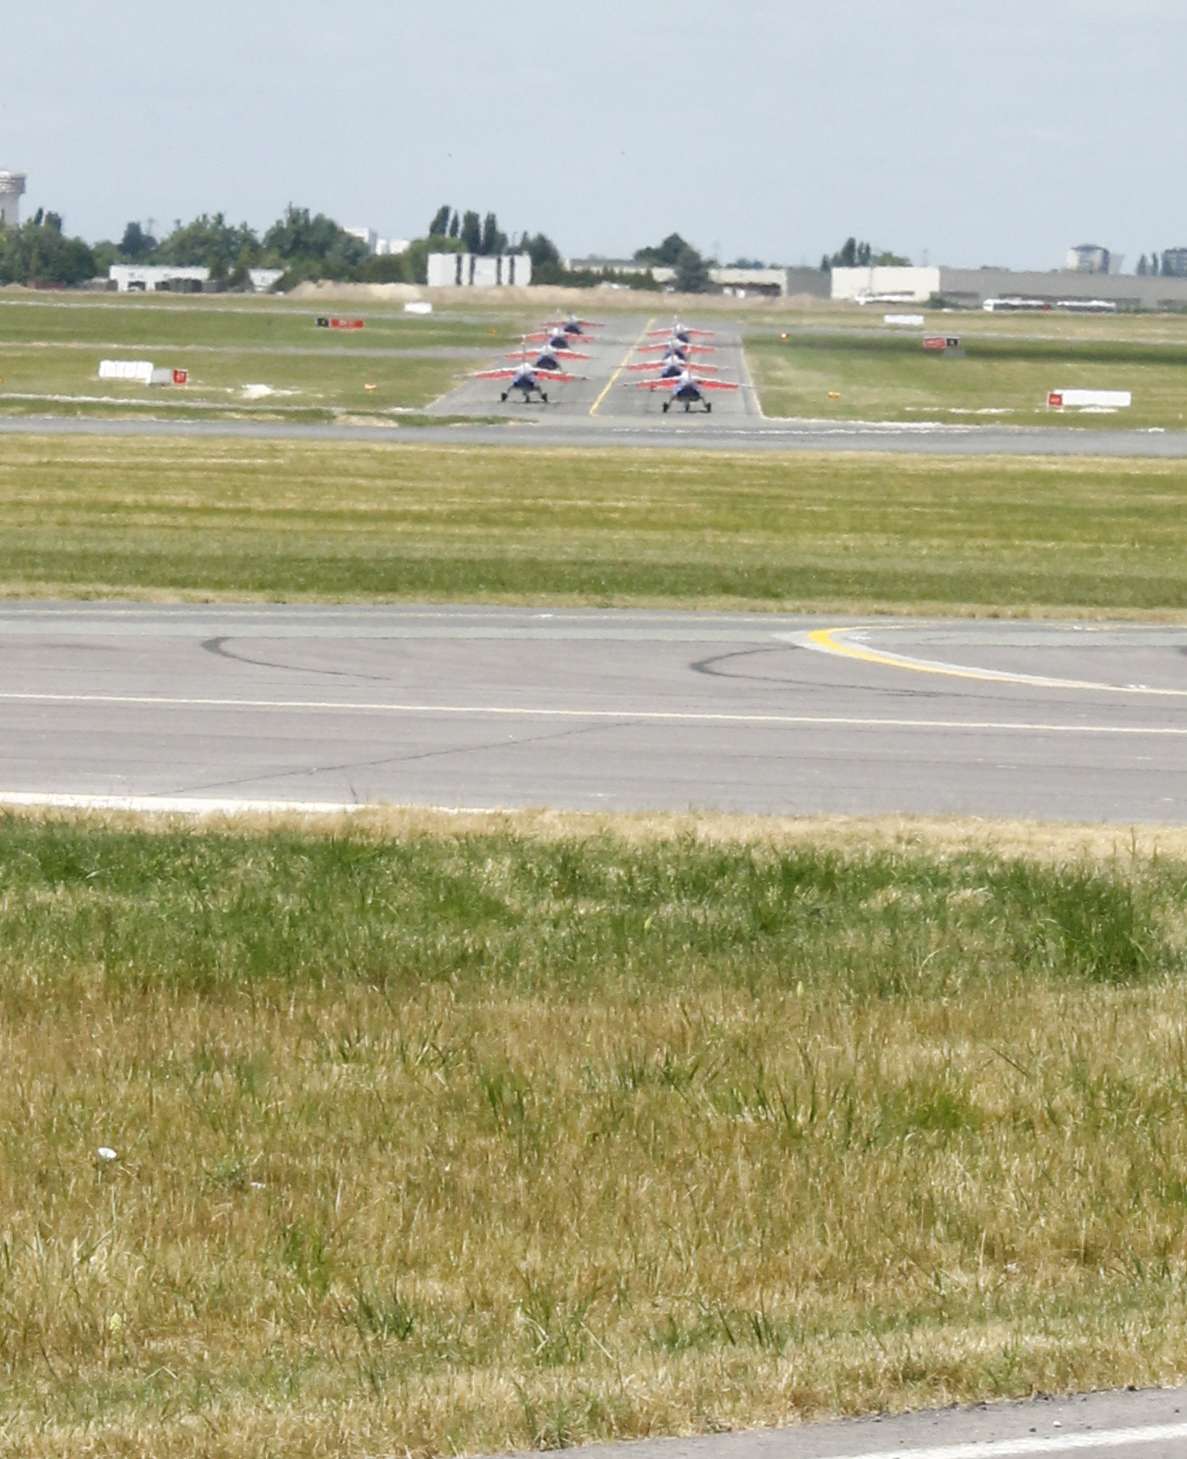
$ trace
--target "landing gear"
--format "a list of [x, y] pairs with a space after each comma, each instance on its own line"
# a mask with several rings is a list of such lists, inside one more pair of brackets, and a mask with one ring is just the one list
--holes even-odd
[[547, 393], [540, 391], [541, 398], [541, 402], [546, 405], [549, 403], [548, 397]]
[[704, 402], [705, 406], [705, 413], [711, 413], [712, 407], [711, 403], [707, 400]]
[[671, 402], [667, 400], [662, 402], [662, 412], [666, 414], [669, 411]]
[[508, 392], [502, 392], [500, 396], [500, 403], [505, 403], [508, 397]]

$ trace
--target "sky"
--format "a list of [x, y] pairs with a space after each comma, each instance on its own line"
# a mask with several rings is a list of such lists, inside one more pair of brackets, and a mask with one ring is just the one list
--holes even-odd
[[197, 6], [55, 0], [4, 17], [5, 73], [0, 89], [0, 167], [29, 173], [23, 217], [40, 205], [63, 213], [68, 233], [117, 240], [131, 218], [164, 235], [176, 220], [214, 211], [263, 229], [291, 202], [394, 238], [422, 235], [439, 205], [496, 213], [504, 232], [545, 231], [565, 255], [626, 256], [676, 230], [708, 255], [815, 264], [851, 234], [924, 263], [1059, 268], [1070, 244], [1097, 242], [1128, 256], [1187, 243], [1180, 161], [1187, 152], [1187, 109], [1182, 100], [1187, 31], [1181, 0], [878, 0], [681, 0], [550, 4], [548, 0], [417, 0], [298, 0], [251, 6], [208, 0]]

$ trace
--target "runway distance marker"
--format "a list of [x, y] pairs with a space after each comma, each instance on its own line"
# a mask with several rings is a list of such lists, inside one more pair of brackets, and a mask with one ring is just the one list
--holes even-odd
[[389, 703], [358, 701], [259, 700], [168, 696], [76, 694], [0, 691], [0, 703], [98, 704], [187, 709], [191, 708], [416, 715], [479, 716], [625, 722], [730, 724], [798, 727], [833, 726], [876, 729], [939, 729], [1033, 733], [1187, 738], [1187, 727], [1062, 724], [1043, 722], [953, 720], [731, 713], [704, 711], [666, 711], [642, 709], [596, 709], [513, 706]]
[[1125, 685], [1033, 675], [1007, 670], [982, 669], [915, 657], [852, 642], [853, 636], [871, 631], [869, 626], [812, 630], [802, 634], [779, 634], [775, 636], [820, 652], [887, 667], [902, 668], [913, 672], [984, 681], [1023, 684], [1047, 688], [1070, 689], [1178, 698], [1187, 697], [1187, 690], [1139, 685]]

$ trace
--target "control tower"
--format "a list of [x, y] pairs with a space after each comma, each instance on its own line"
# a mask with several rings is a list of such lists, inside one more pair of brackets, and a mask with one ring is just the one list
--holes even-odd
[[5, 226], [15, 228], [19, 226], [19, 200], [26, 190], [27, 174], [4, 170], [0, 170], [0, 222]]

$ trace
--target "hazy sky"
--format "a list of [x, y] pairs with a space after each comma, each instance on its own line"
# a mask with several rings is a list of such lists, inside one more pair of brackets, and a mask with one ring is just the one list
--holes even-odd
[[128, 219], [154, 220], [158, 233], [205, 210], [265, 227], [290, 201], [396, 238], [422, 233], [439, 204], [496, 212], [505, 231], [545, 230], [565, 253], [628, 254], [676, 229], [706, 252], [814, 264], [851, 234], [931, 263], [1058, 267], [1069, 244], [1096, 241], [1128, 255], [1187, 243], [1182, 161], [1187, 152], [1187, 16], [1180, 0], [832, 0], [682, 0], [550, 4], [547, 0], [289, 1], [285, 4], [114, 4], [107, 0], [54, 0], [6, 14], [0, 108], [0, 166], [29, 172], [25, 213], [41, 204], [63, 212], [69, 232], [117, 239]]

